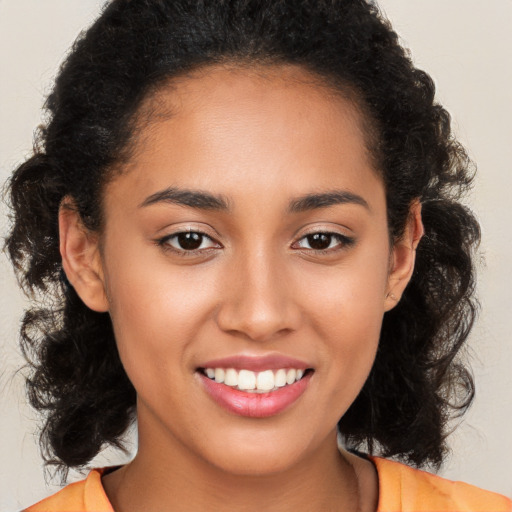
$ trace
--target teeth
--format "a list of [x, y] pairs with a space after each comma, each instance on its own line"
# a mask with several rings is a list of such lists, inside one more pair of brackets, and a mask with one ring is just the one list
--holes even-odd
[[274, 380], [276, 388], [277, 387], [282, 387], [286, 385], [287, 384], [286, 379], [286, 370], [282, 369], [280, 369], [276, 372]]
[[289, 369], [287, 372], [286, 377], [286, 381], [288, 385], [293, 384], [291, 383], [295, 382], [297, 373], [295, 369]]
[[256, 381], [257, 387], [258, 390], [269, 391], [274, 388], [274, 375], [271, 369], [263, 372], [258, 373]]
[[238, 385], [238, 373], [233, 369], [227, 369], [225, 373], [224, 384], [235, 387]]
[[238, 371], [232, 368], [225, 369], [223, 368], [207, 368], [203, 371], [210, 379], [214, 380], [218, 383], [222, 383], [228, 386], [235, 387], [240, 390], [258, 393], [262, 393], [272, 391], [293, 383], [300, 380], [304, 375], [304, 370], [300, 369], [291, 369], [267, 370], [257, 373], [252, 371], [243, 369]]
[[238, 375], [238, 385], [239, 389], [248, 390], [252, 390], [256, 388], [256, 375], [254, 372], [246, 370], [241, 370]]
[[224, 369], [220, 368], [216, 368], [214, 371], [214, 377], [215, 381], [219, 383], [224, 383], [225, 373]]

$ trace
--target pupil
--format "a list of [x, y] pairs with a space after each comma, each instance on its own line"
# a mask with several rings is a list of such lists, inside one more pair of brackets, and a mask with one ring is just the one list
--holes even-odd
[[189, 250], [194, 250], [200, 247], [202, 242], [202, 235], [198, 233], [182, 233], [178, 235], [178, 242], [182, 249]]
[[310, 247], [314, 249], [320, 250], [327, 249], [331, 242], [331, 235], [326, 234], [322, 233], [316, 233], [307, 237]]

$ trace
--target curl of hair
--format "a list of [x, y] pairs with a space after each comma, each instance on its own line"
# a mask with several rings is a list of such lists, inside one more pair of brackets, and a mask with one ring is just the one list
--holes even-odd
[[416, 269], [399, 305], [385, 315], [377, 358], [363, 390], [338, 425], [349, 446], [403, 459], [415, 465], [440, 465], [445, 454], [448, 420], [468, 408], [474, 394], [471, 376], [458, 357], [475, 319], [473, 252], [480, 237], [478, 222], [459, 201], [471, 183], [473, 170], [465, 152], [451, 135], [449, 114], [434, 101], [434, 84], [427, 74], [415, 68], [390, 26], [373, 3], [360, 0], [113, 0], [92, 27], [78, 38], [60, 73], [46, 104], [48, 119], [33, 156], [14, 172], [9, 186], [14, 222], [6, 246], [25, 291], [43, 303], [24, 315], [21, 343], [33, 371], [27, 381], [31, 404], [47, 415], [40, 439], [47, 462], [62, 469], [86, 465], [105, 444], [118, 445], [134, 414], [136, 394], [121, 365], [109, 316], [88, 310], [68, 284], [63, 273], [59, 254], [58, 211], [63, 197], [72, 196], [86, 228], [102, 229], [101, 193], [117, 165], [129, 158], [141, 103], [171, 79], [204, 66], [228, 64], [297, 64], [343, 93], [355, 92], [355, 102], [368, 122], [367, 145], [386, 186], [390, 240], [400, 239], [413, 201], [421, 201], [425, 235], [417, 249]]

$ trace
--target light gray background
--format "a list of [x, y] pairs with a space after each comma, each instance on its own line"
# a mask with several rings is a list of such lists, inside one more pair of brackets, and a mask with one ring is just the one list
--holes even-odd
[[[407, 46], [411, 48], [415, 62], [433, 76], [438, 87], [438, 98], [452, 114], [456, 131], [478, 164], [479, 174], [471, 203], [481, 222], [484, 236], [482, 247], [486, 265], [480, 272], [479, 287], [483, 312], [471, 339], [472, 362], [477, 384], [477, 397], [474, 405], [464, 422], [450, 439], [453, 453], [442, 472], [444, 476], [465, 481], [512, 496], [512, 439], [511, 433], [512, 407], [512, 293], [511, 289], [512, 219], [512, 140], [510, 126], [512, 119], [512, 0], [382, 0], [380, 4]], [[41, 121], [41, 107], [60, 63], [77, 34], [97, 16], [104, 0], [0, 0], [0, 181], [4, 182], [12, 169], [30, 154], [33, 130]], [[26, 404], [21, 375], [15, 373], [22, 363], [17, 347], [17, 332], [19, 320], [26, 303], [20, 293], [5, 256], [0, 255], [0, 512], [15, 510], [39, 500], [57, 487], [46, 487], [34, 432], [36, 427], [34, 414]], [[121, 460], [118, 454], [106, 453], [97, 464], [115, 463]], [[4, 235], [7, 229], [6, 210], [2, 205], [0, 213], [0, 230]]]

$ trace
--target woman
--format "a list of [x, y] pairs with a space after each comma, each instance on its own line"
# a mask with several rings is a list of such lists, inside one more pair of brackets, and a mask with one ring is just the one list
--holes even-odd
[[[10, 185], [16, 220], [6, 246], [26, 288], [55, 298], [51, 308], [29, 311], [23, 322], [24, 347], [35, 368], [28, 387], [32, 404], [48, 414], [41, 439], [49, 462], [65, 468], [84, 466], [106, 444], [116, 444], [136, 417], [140, 444], [134, 460], [123, 467], [92, 471], [86, 481], [72, 486], [27, 510], [290, 510], [306, 504], [307, 510], [511, 510], [508, 499], [464, 484], [454, 484], [376, 455], [393, 456], [415, 466], [438, 466], [444, 458], [447, 420], [469, 407], [474, 389], [468, 372], [456, 359], [474, 320], [472, 252], [480, 237], [477, 221], [457, 200], [473, 179], [466, 154], [451, 136], [447, 112], [433, 101], [434, 87], [426, 73], [415, 69], [375, 7], [362, 1], [216, 2], [115, 0], [77, 44], [61, 72], [47, 105], [51, 115], [35, 155], [16, 171]], [[345, 447], [337, 448], [338, 430]]]

